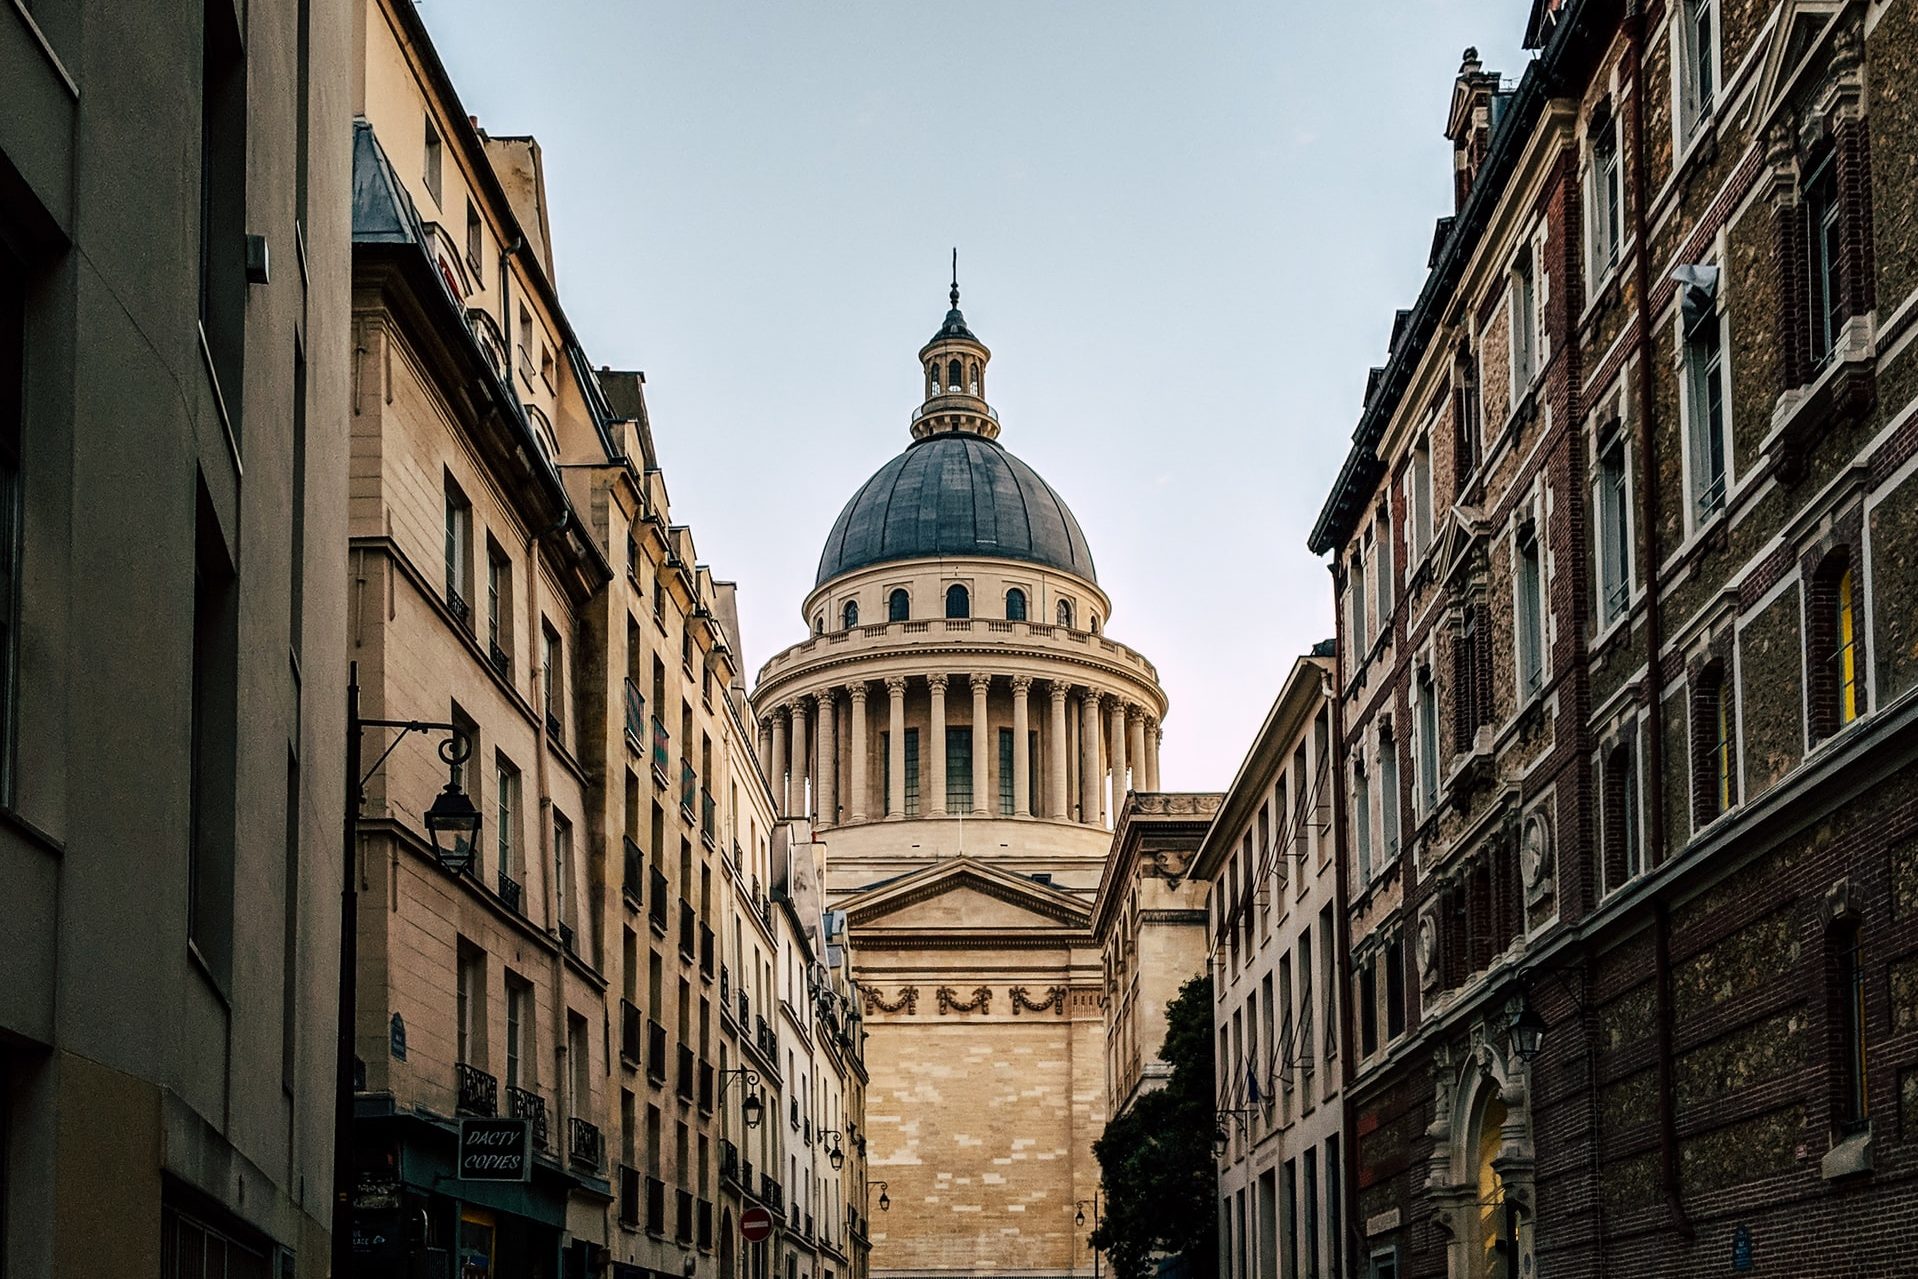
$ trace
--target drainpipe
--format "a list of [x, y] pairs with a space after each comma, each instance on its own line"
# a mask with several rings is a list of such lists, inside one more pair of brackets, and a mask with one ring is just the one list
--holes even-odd
[[[1646, 583], [1645, 643], [1647, 680], [1645, 792], [1649, 794], [1647, 821], [1649, 847], [1662, 859], [1666, 846], [1663, 693], [1660, 667], [1663, 648], [1659, 543], [1660, 497], [1652, 467], [1655, 402], [1652, 382], [1655, 353], [1649, 296], [1651, 287], [1647, 204], [1646, 147], [1644, 112], [1649, 90], [1646, 66], [1645, 0], [1629, 0], [1625, 22], [1633, 67], [1632, 158], [1636, 196], [1631, 203], [1635, 271], [1637, 336], [1637, 459], [1641, 549]], [[1662, 1189], [1674, 1227], [1686, 1238], [1693, 1235], [1681, 1198], [1674, 1100], [1673, 1023], [1668, 917], [1662, 903], [1654, 907], [1654, 938], [1657, 1039], [1658, 1123]]]

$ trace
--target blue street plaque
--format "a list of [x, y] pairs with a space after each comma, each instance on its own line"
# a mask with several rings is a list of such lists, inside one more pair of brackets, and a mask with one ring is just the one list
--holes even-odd
[[390, 1053], [395, 1060], [405, 1060], [407, 1055], [406, 1036], [406, 1028], [401, 1014], [396, 1011], [391, 1016], [389, 1028]]
[[1734, 1229], [1732, 1240], [1732, 1270], [1736, 1272], [1747, 1272], [1755, 1269], [1753, 1253], [1753, 1239], [1749, 1227], [1741, 1224]]

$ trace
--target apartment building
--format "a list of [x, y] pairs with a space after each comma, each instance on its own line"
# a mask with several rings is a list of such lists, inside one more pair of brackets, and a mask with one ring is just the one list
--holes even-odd
[[1343, 1061], [1349, 1056], [1344, 1035], [1342, 905], [1332, 759], [1331, 699], [1335, 670], [1329, 643], [1296, 661], [1255, 736], [1191, 864], [1192, 881], [1204, 888], [1210, 924], [1218, 1117], [1213, 1149], [1219, 1160], [1220, 1262], [1222, 1279], [1335, 1279], [1348, 1273], [1344, 1184]]
[[351, 29], [344, 11], [282, 0], [122, 8], [56, 2], [10, 5], [0, 17], [0, 1003], [0, 1273], [27, 1275], [324, 1276], [328, 1263], [342, 832], [345, 594], [337, 557], [345, 535], [349, 158], [342, 85]]
[[1437, 225], [1429, 279], [1372, 380], [1352, 451], [1310, 541], [1334, 559], [1339, 606], [1341, 795], [1349, 810], [1352, 954], [1361, 1005], [1369, 982], [1383, 1006], [1360, 1026], [1353, 1100], [1354, 1222], [1372, 1275], [1685, 1272], [1740, 1259], [1801, 1273], [1897, 1269], [1918, 1185], [1910, 1133], [1918, 1112], [1918, 1022], [1909, 1015], [1918, 948], [1910, 907], [1918, 880], [1909, 511], [1918, 449], [1908, 365], [1918, 307], [1912, 236], [1914, 124], [1902, 90], [1918, 44], [1918, 7], [1906, 2], [1759, 3], [1695, 0], [1640, 6], [1537, 0], [1525, 36], [1537, 56], [1513, 84], [1466, 57], [1447, 122], [1458, 176], [1456, 208]]
[[[401, 741], [375, 771], [363, 820], [361, 919], [359, 1213], [389, 1245], [388, 1269], [409, 1250], [459, 1266], [630, 1275], [773, 1274], [738, 1238], [739, 1213], [754, 1202], [785, 1210], [780, 1175], [787, 1147], [772, 1123], [797, 1098], [768, 1019], [793, 945], [773, 907], [773, 800], [745, 733], [734, 587], [700, 564], [690, 529], [672, 523], [640, 374], [590, 365], [555, 293], [541, 152], [533, 138], [487, 134], [462, 107], [414, 6], [373, 0], [364, 9], [356, 133], [353, 634], [367, 716], [448, 722], [471, 749], [452, 769], [425, 745]], [[527, 1119], [535, 1152], [530, 1180], [510, 1187], [461, 1179], [449, 1159], [461, 1118]], [[451, 780], [478, 805], [484, 821], [470, 869], [450, 875], [420, 830], [422, 809]]]

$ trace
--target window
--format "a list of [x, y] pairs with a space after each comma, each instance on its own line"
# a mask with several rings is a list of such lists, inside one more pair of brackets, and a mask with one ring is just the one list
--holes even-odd
[[1840, 1132], [1848, 1134], [1867, 1128], [1869, 1120], [1867, 1067], [1865, 967], [1862, 961], [1860, 928], [1855, 920], [1843, 920], [1831, 931], [1836, 957], [1836, 1018], [1839, 1042], [1840, 1074], [1835, 1110]]
[[1056, 611], [1057, 625], [1070, 629], [1074, 624], [1073, 604], [1070, 600], [1061, 599], [1057, 603]]
[[1728, 810], [1735, 801], [1735, 749], [1733, 739], [1735, 719], [1730, 686], [1722, 665], [1714, 664], [1701, 672], [1693, 689], [1694, 808], [1699, 825], [1708, 822]]
[[1421, 666], [1415, 678], [1415, 708], [1417, 716], [1417, 757], [1418, 809], [1422, 817], [1435, 811], [1439, 784], [1438, 711], [1436, 691], [1430, 667]]
[[1395, 934], [1385, 942], [1386, 996], [1386, 1029], [1388, 1041], [1404, 1034], [1406, 996], [1403, 945], [1400, 937]]
[[1366, 1279], [1400, 1279], [1396, 1247], [1374, 1250], [1369, 1259]]
[[[1694, 523], [1701, 523], [1724, 505], [1727, 484], [1726, 397], [1722, 323], [1714, 288], [1688, 283], [1682, 312], [1685, 326], [1684, 356], [1688, 426], [1689, 473]], [[1711, 278], [1715, 287], [1715, 268]]]
[[424, 152], [423, 175], [424, 184], [436, 205], [442, 201], [442, 171], [443, 149], [441, 136], [429, 114], [424, 119]]
[[233, 6], [208, 0], [203, 6], [203, 44], [199, 194], [198, 319], [220, 409], [236, 441], [240, 437], [247, 289], [245, 240], [248, 91], [244, 45]]
[[908, 727], [905, 731], [904, 752], [904, 784], [905, 816], [918, 816], [920, 809], [919, 729]]
[[970, 617], [970, 608], [969, 591], [963, 584], [955, 583], [947, 588], [945, 600], [945, 616], [949, 619], [964, 619]]
[[1014, 738], [1012, 729], [1001, 727], [997, 733], [999, 772], [998, 785], [998, 802], [1000, 814], [1010, 816], [1014, 811], [1014, 788], [1015, 774], [1013, 756]]
[[1377, 870], [1381, 872], [1397, 858], [1400, 844], [1399, 779], [1398, 751], [1390, 719], [1381, 725], [1378, 746], [1378, 779], [1379, 803], [1382, 819], [1377, 864]]
[[461, 937], [456, 945], [456, 1060], [461, 1063], [478, 1066], [483, 1069], [485, 1064], [484, 1030], [485, 998], [484, 969], [484, 952]]
[[1834, 675], [1837, 689], [1837, 719], [1840, 726], [1850, 723], [1858, 717], [1861, 703], [1858, 664], [1854, 573], [1848, 562], [1838, 574], [1835, 589], [1835, 627], [1837, 646], [1833, 656]]
[[496, 849], [498, 862], [498, 872], [502, 877], [511, 878], [515, 876], [519, 863], [517, 854], [520, 795], [520, 773], [503, 755], [497, 755], [496, 761], [495, 804]]
[[1305, 1279], [1317, 1279], [1319, 1272], [1319, 1196], [1317, 1152], [1309, 1148], [1303, 1154], [1303, 1184], [1302, 1195], [1305, 1217], [1305, 1236], [1303, 1241], [1304, 1263], [1302, 1274]]
[[[465, 251], [468, 264], [475, 273], [476, 282], [480, 281], [483, 275], [482, 266], [482, 221], [478, 210], [469, 197], [466, 203], [466, 236]], [[507, 337], [510, 343], [510, 333]]]
[[1809, 258], [1807, 280], [1809, 289], [1807, 318], [1810, 335], [1810, 356], [1814, 369], [1822, 365], [1834, 352], [1846, 317], [1841, 277], [1841, 213], [1835, 152], [1829, 151], [1812, 167], [1805, 181], [1802, 201]]
[[857, 600], [847, 600], [842, 607], [842, 629], [849, 630], [857, 626], [859, 619], [859, 612]]
[[1381, 503], [1375, 519], [1375, 549], [1373, 573], [1376, 606], [1374, 610], [1382, 637], [1389, 637], [1388, 621], [1394, 604], [1393, 541], [1393, 529], [1388, 505]]
[[1372, 877], [1372, 825], [1369, 781], [1363, 756], [1354, 759], [1352, 823], [1360, 884], [1369, 883]]
[[1598, 557], [1599, 615], [1601, 624], [1609, 624], [1622, 616], [1629, 602], [1631, 590], [1631, 537], [1626, 444], [1622, 429], [1614, 422], [1611, 434], [1600, 446], [1596, 481], [1599, 528], [1596, 548]]
[[1364, 542], [1352, 558], [1347, 591], [1350, 609], [1350, 626], [1355, 664], [1363, 661], [1370, 650], [1366, 585], [1365, 546]]
[[230, 974], [232, 951], [238, 672], [238, 583], [211, 500], [203, 486], [198, 492], [191, 683], [189, 828], [187, 918], [189, 943], [222, 984]]
[[1411, 561], [1414, 565], [1421, 560], [1431, 545], [1434, 533], [1434, 520], [1430, 437], [1422, 436], [1413, 449], [1407, 483], [1410, 518]]
[[1518, 683], [1521, 699], [1537, 695], [1543, 686], [1545, 631], [1541, 553], [1535, 525], [1528, 523], [1521, 527], [1515, 542], [1516, 576], [1516, 613], [1515, 617]]
[[563, 736], [563, 691], [561, 686], [563, 677], [563, 657], [560, 637], [550, 624], [542, 623], [542, 664], [541, 671], [543, 708], [549, 733], [555, 737]]
[[1700, 124], [1711, 115], [1714, 105], [1718, 75], [1717, 0], [1682, 0], [1678, 12], [1680, 26], [1676, 36], [1675, 62], [1678, 66], [1678, 99], [1676, 116], [1681, 126], [1680, 141], [1689, 141]]
[[569, 928], [573, 917], [572, 894], [572, 823], [555, 809], [553, 819], [554, 893], [556, 921], [561, 929]]
[[1589, 164], [1588, 171], [1588, 202], [1590, 213], [1589, 245], [1590, 251], [1589, 277], [1594, 283], [1604, 278], [1618, 260], [1622, 248], [1623, 226], [1622, 168], [1620, 162], [1617, 119], [1611, 111], [1609, 97], [1593, 114], [1588, 125]]
[[15, 696], [18, 592], [17, 583], [21, 538], [20, 524], [24, 373], [24, 287], [4, 252], [0, 252], [0, 803], [9, 800], [12, 792], [13, 716]]
[[1512, 397], [1515, 403], [1528, 393], [1537, 375], [1539, 352], [1538, 327], [1538, 289], [1534, 248], [1527, 242], [1512, 267], [1510, 288], [1511, 328]]
[[508, 1089], [523, 1088], [521, 1075], [522, 1063], [530, 1060], [534, 1010], [532, 986], [523, 979], [509, 972], [505, 977], [506, 1007], [505, 1082]]
[[444, 482], [445, 591], [447, 603], [457, 619], [464, 625], [470, 618], [467, 585], [472, 543], [472, 514], [470, 504], [449, 473]]
[[540, 345], [540, 375], [542, 380], [548, 388], [552, 388], [555, 369], [555, 359], [552, 349], [542, 341]]
[[1026, 594], [1022, 589], [1014, 587], [1008, 591], [1006, 597], [1006, 619], [1014, 621], [1027, 621], [1027, 599]]
[[487, 603], [487, 634], [489, 659], [501, 676], [509, 676], [511, 667], [509, 648], [511, 640], [511, 563], [503, 551], [489, 539], [486, 585]]
[[910, 600], [908, 592], [904, 588], [892, 590], [888, 597], [888, 622], [901, 622], [910, 619]]
[[1359, 1048], [1362, 1057], [1370, 1057], [1378, 1048], [1378, 1026], [1376, 956], [1368, 954], [1360, 963], [1358, 975]]
[[973, 799], [972, 731], [970, 727], [950, 728], [946, 729], [945, 751], [946, 757], [946, 810], [950, 813], [964, 813], [971, 811]]
[[1629, 734], [1610, 750], [1605, 757], [1602, 780], [1601, 815], [1603, 824], [1605, 892], [1616, 891], [1644, 870], [1640, 820], [1640, 781], [1636, 742]]
[[1454, 371], [1455, 415], [1454, 468], [1455, 484], [1461, 489], [1478, 467], [1481, 434], [1482, 404], [1478, 358], [1472, 347], [1463, 346], [1455, 358]]

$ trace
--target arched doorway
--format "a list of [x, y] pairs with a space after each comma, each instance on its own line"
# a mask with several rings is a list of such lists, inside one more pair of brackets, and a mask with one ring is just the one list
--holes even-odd
[[1476, 1212], [1474, 1216], [1475, 1229], [1470, 1252], [1473, 1279], [1506, 1279], [1508, 1272], [1505, 1262], [1506, 1249], [1501, 1247], [1506, 1232], [1505, 1187], [1496, 1163], [1502, 1150], [1502, 1130], [1508, 1115], [1507, 1107], [1497, 1086], [1482, 1089], [1483, 1097], [1474, 1126]]

